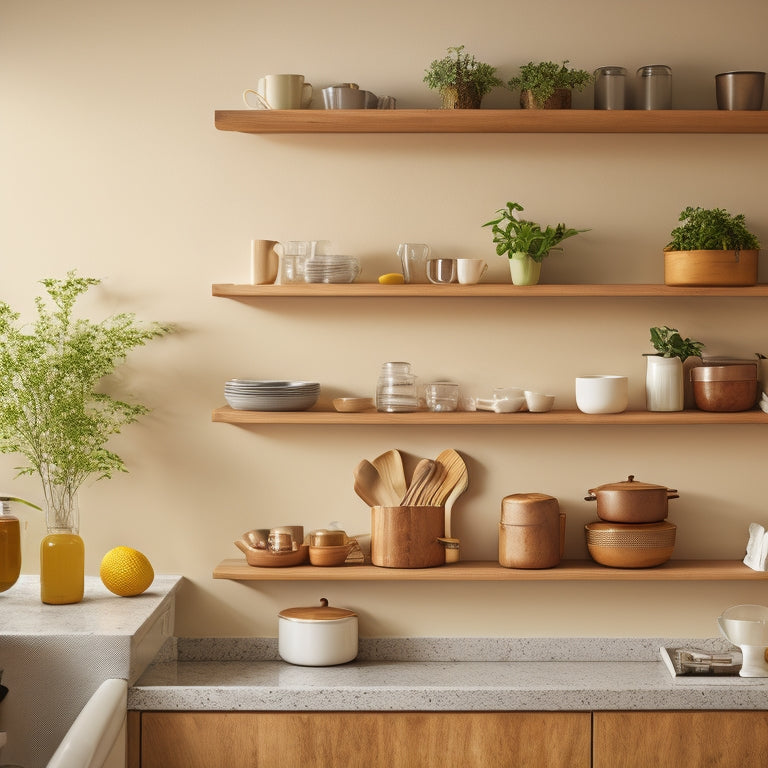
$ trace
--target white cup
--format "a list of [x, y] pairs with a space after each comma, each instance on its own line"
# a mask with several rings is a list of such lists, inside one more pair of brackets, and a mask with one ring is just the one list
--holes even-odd
[[626, 410], [628, 403], [628, 377], [618, 375], [588, 375], [575, 378], [575, 395], [578, 409], [584, 413], [591, 414], [601, 414], [620, 413]]
[[485, 260], [477, 258], [459, 258], [457, 261], [457, 268], [458, 282], [461, 284], [475, 284], [479, 282], [486, 272], [488, 266]]
[[[304, 76], [299, 74], [271, 74], [260, 78], [257, 83], [256, 89], [246, 89], [243, 93], [243, 99], [246, 106], [252, 109], [303, 109], [308, 108], [311, 102], [313, 89], [311, 83], [305, 82]], [[249, 101], [249, 95], [255, 96], [256, 104]]]

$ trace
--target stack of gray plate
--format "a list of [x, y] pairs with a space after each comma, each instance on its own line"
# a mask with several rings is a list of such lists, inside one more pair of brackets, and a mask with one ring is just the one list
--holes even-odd
[[318, 382], [236, 379], [231, 379], [225, 383], [225, 398], [227, 402], [233, 409], [242, 410], [275, 411], [300, 411], [309, 409], [315, 404], [319, 396], [320, 386]]
[[352, 283], [360, 272], [359, 260], [355, 257], [339, 255], [317, 255], [305, 261], [305, 283]]

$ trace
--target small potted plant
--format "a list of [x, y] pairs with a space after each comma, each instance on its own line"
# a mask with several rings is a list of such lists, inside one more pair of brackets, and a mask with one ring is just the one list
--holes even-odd
[[563, 250], [560, 243], [566, 239], [589, 230], [577, 230], [560, 223], [553, 227], [549, 225], [543, 228], [537, 223], [516, 217], [516, 212], [524, 210], [520, 203], [508, 202], [505, 208], [497, 210], [499, 216], [483, 225], [492, 227], [493, 241], [496, 245], [496, 254], [501, 255], [508, 254], [512, 282], [516, 285], [533, 285], [538, 283], [543, 259], [553, 250]]
[[430, 89], [440, 91], [443, 109], [479, 109], [483, 97], [495, 87], [504, 85], [496, 75], [496, 68], [488, 64], [476, 61], [474, 56], [464, 52], [464, 45], [448, 48], [448, 55], [440, 59], [433, 60], [425, 72], [424, 81]]
[[679, 286], [745, 286], [757, 284], [757, 264], [760, 245], [758, 239], [747, 227], [744, 214], [732, 215], [720, 208], [708, 209], [688, 206], [680, 213], [679, 220], [684, 223], [671, 231], [671, 240], [664, 249], [665, 284]]
[[507, 85], [512, 90], [521, 90], [520, 107], [526, 109], [570, 109], [573, 90], [581, 91], [592, 82], [592, 75], [586, 71], [567, 67], [568, 59], [560, 63], [548, 61], [536, 63], [532, 62], [520, 67], [520, 74], [508, 81]]
[[683, 363], [690, 358], [701, 358], [704, 344], [681, 336], [677, 328], [663, 327], [650, 327], [650, 340], [656, 352], [647, 354], [646, 389], [646, 410], [664, 412], [683, 410], [685, 403], [685, 395]]

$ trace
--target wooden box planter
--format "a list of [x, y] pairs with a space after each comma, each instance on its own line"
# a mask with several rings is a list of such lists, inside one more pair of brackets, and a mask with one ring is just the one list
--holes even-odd
[[758, 250], [698, 250], [694, 251], [664, 251], [664, 279], [666, 285], [675, 286], [751, 286], [757, 283]]

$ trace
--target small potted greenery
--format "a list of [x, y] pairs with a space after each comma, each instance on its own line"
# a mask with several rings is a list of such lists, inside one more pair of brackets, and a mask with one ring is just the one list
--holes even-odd
[[21, 454], [27, 460], [19, 474], [39, 475], [42, 485], [48, 535], [41, 546], [41, 601], [54, 604], [78, 602], [83, 596], [83, 545], [78, 533], [77, 491], [89, 477], [108, 478], [116, 471], [126, 471], [122, 459], [106, 447], [109, 439], [149, 410], [145, 406], [116, 399], [99, 387], [103, 378], [113, 373], [129, 352], [171, 329], [158, 323], [140, 324], [131, 313], [120, 313], [99, 322], [73, 316], [77, 299], [100, 280], [80, 277], [73, 270], [62, 280], [42, 279], [48, 298], [36, 297], [37, 320], [29, 327], [19, 322], [20, 315], [0, 300], [0, 452]]
[[507, 86], [512, 90], [521, 90], [520, 107], [526, 109], [570, 109], [573, 90], [581, 91], [592, 82], [592, 75], [584, 70], [572, 69], [565, 66], [570, 62], [566, 60], [561, 63], [548, 61], [536, 63], [532, 62], [520, 67], [520, 74], [508, 81]]
[[496, 75], [496, 68], [488, 64], [476, 61], [474, 56], [464, 52], [464, 45], [448, 48], [448, 55], [440, 59], [433, 60], [425, 72], [424, 81], [430, 89], [440, 92], [443, 109], [459, 109], [480, 108], [483, 97], [495, 87], [504, 85]]
[[665, 284], [680, 286], [744, 286], [756, 284], [758, 254], [760, 246], [758, 239], [747, 227], [744, 214], [732, 215], [720, 208], [709, 209], [688, 206], [680, 213], [679, 221], [684, 223], [672, 230], [670, 242], [664, 248]]
[[512, 282], [516, 285], [533, 285], [538, 283], [543, 259], [553, 250], [563, 250], [560, 243], [566, 239], [589, 230], [577, 230], [560, 223], [554, 226], [547, 225], [544, 229], [540, 224], [516, 217], [516, 212], [525, 210], [520, 204], [515, 202], [508, 202], [505, 208], [497, 210], [499, 216], [483, 225], [492, 227], [493, 241], [496, 245], [496, 254], [501, 255], [508, 254]]
[[647, 354], [646, 389], [646, 406], [648, 411], [666, 412], [683, 410], [685, 403], [685, 393], [683, 363], [690, 358], [701, 358], [704, 344], [689, 338], [683, 338], [677, 329], [666, 326], [650, 328], [650, 340], [656, 352]]

